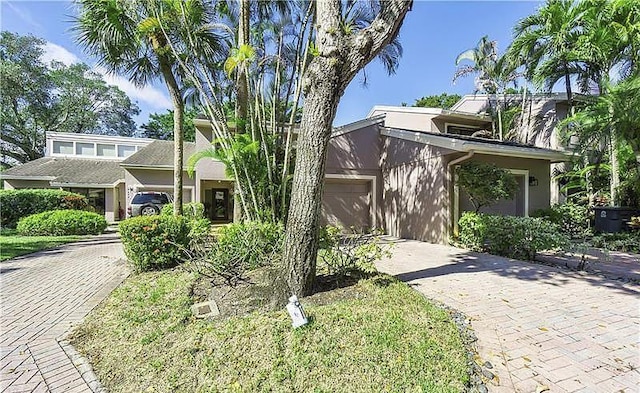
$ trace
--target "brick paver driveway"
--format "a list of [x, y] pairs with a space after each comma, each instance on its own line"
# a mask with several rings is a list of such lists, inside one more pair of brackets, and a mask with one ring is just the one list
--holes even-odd
[[81, 374], [88, 372], [74, 365], [57, 340], [72, 326], [77, 323], [121, 282], [127, 273], [121, 244], [116, 234], [106, 234], [79, 242], [0, 263], [0, 392], [91, 392], [90, 388]]
[[548, 387], [550, 392], [638, 392], [640, 384], [640, 286], [555, 268], [469, 252], [451, 247], [402, 240], [397, 242], [393, 257], [380, 263], [379, 268], [408, 282], [425, 295], [458, 309], [470, 317], [472, 326], [478, 338], [478, 348], [482, 361], [490, 361], [497, 376], [488, 386], [492, 392], [536, 392]]

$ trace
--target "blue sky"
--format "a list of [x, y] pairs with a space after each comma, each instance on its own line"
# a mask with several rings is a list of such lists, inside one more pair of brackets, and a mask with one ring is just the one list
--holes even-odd
[[[468, 94], [474, 92], [473, 77], [462, 78], [453, 85], [452, 78], [456, 68], [454, 62], [459, 53], [474, 46], [484, 34], [498, 41], [499, 49], [504, 50], [511, 40], [513, 27], [516, 21], [534, 12], [539, 5], [540, 1], [423, 1], [417, 0], [406, 18], [399, 37], [405, 51], [396, 75], [389, 76], [379, 63], [375, 62], [367, 67], [367, 86], [363, 88], [361, 75], [356, 78], [343, 95], [334, 124], [341, 125], [363, 118], [374, 105], [400, 105], [403, 101], [410, 105], [416, 99], [426, 95], [448, 93]], [[81, 61], [93, 66], [95, 61], [85, 55], [75, 42], [71, 28], [71, 17], [74, 13], [72, 3], [64, 1], [4, 1], [0, 3], [0, 25], [2, 29], [23, 34], [31, 33], [48, 41], [47, 52], [49, 57], [65, 62]], [[118, 86], [137, 102], [142, 112], [136, 120], [139, 125], [147, 121], [149, 113], [160, 112], [170, 107], [168, 95], [161, 82], [141, 90], [133, 87], [126, 79], [115, 76], [106, 76], [107, 81]]]

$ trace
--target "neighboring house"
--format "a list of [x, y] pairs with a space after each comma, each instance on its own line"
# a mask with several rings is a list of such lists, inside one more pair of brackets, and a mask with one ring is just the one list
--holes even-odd
[[[441, 243], [446, 242], [462, 212], [473, 209], [466, 195], [455, 186], [454, 167], [466, 160], [492, 162], [511, 171], [520, 185], [519, 192], [513, 200], [502, 202], [485, 211], [525, 216], [537, 209], [550, 205], [550, 164], [567, 160], [567, 152], [509, 142], [503, 142], [469, 136], [480, 130], [491, 130], [491, 119], [483, 114], [433, 108], [391, 107], [375, 106], [365, 119], [334, 129], [328, 148], [322, 211], [322, 222], [345, 227], [368, 228], [377, 227], [394, 236]], [[2, 175], [6, 188], [57, 187], [99, 196], [91, 200], [98, 210], [103, 209], [110, 222], [119, 218], [136, 191], [171, 191], [173, 183], [173, 142], [130, 138], [115, 138], [91, 135], [48, 133], [47, 138], [47, 156], [6, 171]], [[233, 182], [226, 177], [224, 163], [212, 160], [200, 160], [192, 177], [184, 176], [184, 201], [203, 202], [209, 217], [216, 222], [231, 222], [233, 218]], [[196, 118], [196, 143], [185, 143], [185, 157], [210, 147], [213, 140], [211, 126], [207, 120]]]

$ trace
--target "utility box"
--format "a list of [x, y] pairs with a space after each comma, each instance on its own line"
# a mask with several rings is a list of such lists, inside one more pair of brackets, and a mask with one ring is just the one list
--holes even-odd
[[616, 233], [627, 229], [627, 224], [634, 215], [638, 214], [637, 210], [633, 208], [623, 207], [594, 207], [595, 217], [595, 229], [597, 232]]

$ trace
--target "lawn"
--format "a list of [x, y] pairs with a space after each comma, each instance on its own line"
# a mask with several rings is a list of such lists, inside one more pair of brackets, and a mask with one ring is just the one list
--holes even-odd
[[293, 331], [288, 314], [284, 311], [253, 313], [246, 316], [211, 321], [197, 320], [190, 313], [192, 289], [196, 279], [195, 274], [176, 270], [138, 274], [130, 277], [97, 308], [73, 334], [72, 344], [88, 358], [100, 380], [110, 392], [209, 392], [213, 391], [338, 392], [408, 391], [445, 392], [462, 392], [468, 381], [466, 352], [458, 331], [447, 312], [437, 307], [406, 285], [385, 275], [360, 281], [349, 289], [351, 296], [323, 305], [312, 306], [312, 300], [302, 299], [312, 320], [308, 326]]
[[0, 233], [0, 261], [4, 261], [18, 256], [27, 254], [42, 250], [53, 248], [59, 245], [79, 240], [84, 236], [23, 236], [19, 235], [13, 230], [3, 229]]

